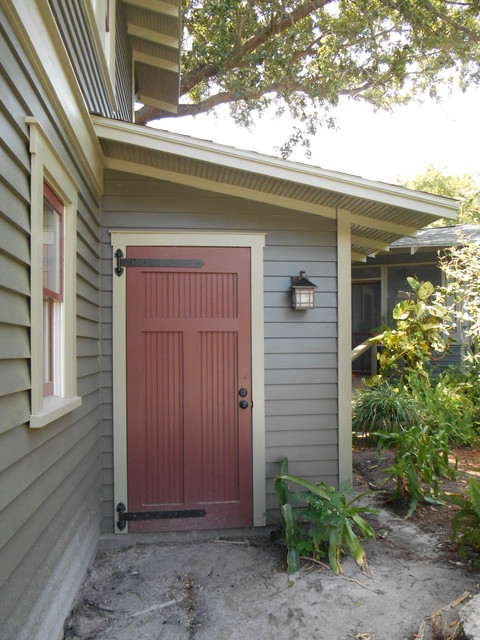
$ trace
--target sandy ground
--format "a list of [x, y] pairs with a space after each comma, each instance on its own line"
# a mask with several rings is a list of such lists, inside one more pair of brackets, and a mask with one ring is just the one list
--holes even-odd
[[[443, 551], [438, 539], [421, 531], [390, 512], [382, 511], [379, 516], [369, 518], [378, 534], [378, 540], [364, 542], [372, 576], [363, 575], [350, 557], [343, 558], [344, 577], [339, 577], [321, 566], [304, 563], [299, 579], [289, 588], [285, 571], [285, 552], [282, 546], [265, 538], [247, 539], [217, 539], [149, 544], [136, 544], [128, 548], [100, 552], [65, 628], [65, 640], [134, 640], [146, 638], [162, 640], [350, 640], [410, 640], [417, 637], [424, 619], [458, 599], [467, 591], [475, 596], [479, 591], [479, 576], [466, 570]], [[458, 618], [458, 604], [442, 615], [445, 626]], [[423, 639], [432, 639], [431, 624], [426, 623]]]

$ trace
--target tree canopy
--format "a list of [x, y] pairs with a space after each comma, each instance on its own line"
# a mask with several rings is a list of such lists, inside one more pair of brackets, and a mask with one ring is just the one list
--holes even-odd
[[[342, 96], [365, 101], [380, 109], [407, 102], [414, 96], [427, 91], [434, 97], [439, 84], [458, 79], [462, 88], [480, 80], [480, 4], [477, 0], [183, 0], [183, 33], [179, 117], [204, 113], [222, 104], [229, 104], [236, 123], [250, 126], [253, 117], [274, 104], [280, 114], [288, 110], [298, 123], [297, 138], [314, 133], [318, 125], [329, 121], [332, 111]], [[176, 116], [151, 107], [143, 107], [137, 114], [137, 122], [144, 124], [154, 119]]]
[[461, 205], [456, 220], [441, 220], [434, 223], [430, 226], [445, 226], [459, 223], [461, 224], [480, 223], [480, 183], [478, 179], [480, 175], [476, 178], [471, 174], [465, 174], [458, 176], [447, 175], [430, 165], [424, 174], [418, 174], [412, 179], [403, 183], [403, 186], [416, 190], [435, 194], [457, 199], [461, 201]]

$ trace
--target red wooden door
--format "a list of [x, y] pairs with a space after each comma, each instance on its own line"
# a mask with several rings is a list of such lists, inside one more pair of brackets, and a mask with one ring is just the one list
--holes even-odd
[[[250, 248], [177, 247], [128, 247], [127, 257], [166, 260], [201, 260], [202, 267], [155, 266], [127, 268], [127, 436], [128, 511], [172, 511], [205, 510], [206, 516], [130, 522], [129, 531], [147, 531], [251, 526], [252, 522], [251, 329], [250, 294]], [[241, 401], [248, 401], [248, 408], [240, 408]], [[244, 398], [239, 394], [242, 388], [248, 393]]]

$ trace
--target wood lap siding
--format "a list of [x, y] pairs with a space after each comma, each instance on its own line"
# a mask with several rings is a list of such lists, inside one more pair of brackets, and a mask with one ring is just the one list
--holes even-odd
[[[101, 453], [100, 444], [101, 431], [99, 326], [100, 316], [100, 247], [99, 242], [100, 210], [69, 149], [60, 126], [33, 70], [0, 10], [0, 48], [3, 52], [0, 76], [0, 97], [0, 223], [0, 487], [0, 624], [2, 640], [17, 640], [54, 637], [50, 612], [54, 610], [67, 613], [96, 547], [100, 528]], [[28, 424], [30, 413], [30, 172], [29, 131], [24, 118], [32, 115], [38, 119], [80, 187], [77, 221], [77, 348], [78, 394], [82, 396], [82, 406], [41, 429], [31, 429]]]
[[[112, 277], [112, 250], [108, 229], [218, 230], [248, 232], [267, 232], [264, 257], [266, 437], [267, 504], [269, 522], [275, 521], [277, 507], [273, 483], [281, 457], [289, 456], [291, 472], [333, 483], [338, 482], [337, 394], [336, 233], [335, 222], [304, 214], [293, 214], [287, 210], [151, 180], [108, 171], [105, 176], [102, 295], [102, 372], [104, 407], [103, 449], [104, 453], [104, 532], [113, 532], [112, 377]], [[295, 312], [291, 309], [289, 296], [290, 276], [297, 275], [302, 268], [318, 286], [316, 293], [316, 308], [306, 312]]]

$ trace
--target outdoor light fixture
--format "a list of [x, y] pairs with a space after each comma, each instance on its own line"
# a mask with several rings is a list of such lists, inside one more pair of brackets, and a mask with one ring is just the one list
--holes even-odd
[[292, 307], [297, 310], [302, 310], [314, 308], [314, 291], [317, 285], [316, 285], [306, 278], [306, 271], [300, 271], [299, 276], [292, 277], [291, 279]]

